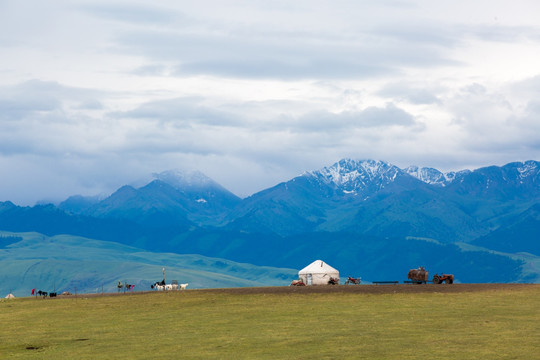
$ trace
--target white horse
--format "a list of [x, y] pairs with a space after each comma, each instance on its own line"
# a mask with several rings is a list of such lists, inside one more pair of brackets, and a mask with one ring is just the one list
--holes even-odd
[[166, 284], [165, 286], [165, 290], [178, 290], [178, 284]]
[[185, 290], [186, 288], [189, 284], [188, 283], [179, 285], [175, 283], [171, 284], [164, 284], [164, 282], [157, 282], [152, 285], [151, 286], [152, 289], [155, 289], [159, 291], [164, 291], [179, 290]]

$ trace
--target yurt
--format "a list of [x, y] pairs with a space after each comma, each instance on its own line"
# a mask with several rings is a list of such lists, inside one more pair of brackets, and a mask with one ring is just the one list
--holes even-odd
[[9, 294], [6, 296], [5, 295], [5, 299], [11, 299], [16, 297], [11, 293]]
[[306, 267], [299, 271], [299, 278], [307, 285], [327, 285], [331, 278], [335, 279], [339, 282], [339, 272], [335, 269], [326, 263], [321, 260], [317, 260], [312, 263]]

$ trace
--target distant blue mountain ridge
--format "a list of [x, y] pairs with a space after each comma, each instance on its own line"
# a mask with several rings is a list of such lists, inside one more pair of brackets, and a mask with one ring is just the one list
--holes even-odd
[[33, 207], [20, 207], [8, 202], [0, 203], [0, 230], [17, 232], [34, 231], [50, 236], [68, 234], [115, 242], [151, 251], [163, 251], [182, 254], [191, 253], [260, 265], [299, 269], [318, 257], [347, 273], [391, 278], [400, 277], [411, 267], [431, 265], [434, 271], [454, 272], [459, 281], [505, 282], [518, 281], [540, 282], [540, 216], [540, 163], [536, 161], [514, 162], [506, 165], [444, 173], [432, 168], [409, 167], [401, 169], [385, 161], [343, 159], [332, 165], [318, 170], [308, 171], [295, 178], [241, 199], [200, 172], [170, 171], [154, 175], [142, 187], [123, 186], [107, 198], [73, 196], [58, 205], [37, 205]]

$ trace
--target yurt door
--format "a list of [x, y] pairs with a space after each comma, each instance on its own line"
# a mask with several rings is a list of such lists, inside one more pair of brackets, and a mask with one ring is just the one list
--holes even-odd
[[307, 285], [312, 285], [312, 274], [307, 274]]

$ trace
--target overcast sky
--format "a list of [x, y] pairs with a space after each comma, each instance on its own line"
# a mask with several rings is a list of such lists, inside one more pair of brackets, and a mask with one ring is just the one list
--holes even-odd
[[38, 200], [62, 200], [73, 194], [92, 195], [110, 193], [149, 174], [170, 169], [200, 170], [242, 198], [308, 171], [328, 166], [343, 158], [384, 160], [401, 167], [412, 165], [432, 167], [447, 171], [540, 159], [540, 1], [453, 1], [360, 0], [234, 1], [212, 0], [185, 1], [57, 0], [0, 0], [0, 201], [10, 200], [20, 205], [32, 205]]

